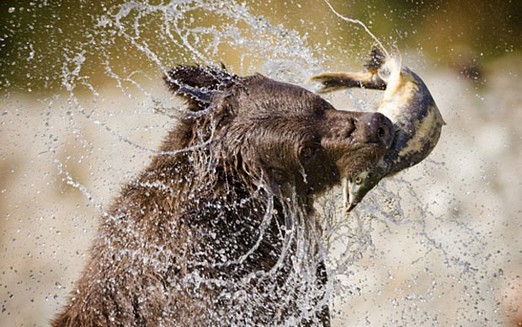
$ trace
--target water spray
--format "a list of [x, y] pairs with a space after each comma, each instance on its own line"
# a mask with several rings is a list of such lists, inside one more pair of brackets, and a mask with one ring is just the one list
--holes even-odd
[[357, 24], [361, 26], [362, 26], [365, 31], [377, 44], [383, 51], [385, 53], [386, 57], [389, 57], [389, 54], [386, 49], [382, 44], [379, 39], [375, 36], [363, 22], [359, 20], [346, 17], [337, 12], [333, 7], [328, 1], [329, 0], [324, 0], [324, 1], [335, 15], [345, 21], [353, 24]]

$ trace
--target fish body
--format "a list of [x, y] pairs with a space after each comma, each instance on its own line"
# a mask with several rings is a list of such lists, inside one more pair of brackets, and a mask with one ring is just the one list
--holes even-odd
[[440, 137], [442, 127], [445, 123], [439, 110], [428, 88], [419, 76], [407, 67], [402, 66], [400, 54], [396, 52], [389, 56], [385, 55], [379, 48], [373, 47], [365, 65], [366, 72], [326, 73], [314, 76], [311, 80], [323, 83], [318, 93], [324, 93], [347, 88], [358, 87], [370, 89], [384, 90], [384, 94], [377, 111], [387, 116], [393, 123], [396, 129], [394, 141], [391, 148], [375, 166], [354, 176], [348, 176], [343, 182], [345, 208], [349, 211], [353, 209], [376, 184], [383, 178], [415, 165], [427, 157], [435, 147]]

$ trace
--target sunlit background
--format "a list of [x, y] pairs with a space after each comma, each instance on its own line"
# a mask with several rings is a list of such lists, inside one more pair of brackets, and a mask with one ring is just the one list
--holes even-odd
[[[181, 107], [163, 87], [162, 73], [176, 64], [225, 64], [231, 72], [244, 75], [256, 72], [313, 89], [307, 78], [322, 71], [360, 71], [366, 54], [376, 41], [358, 22], [349, 22], [340, 16], [362, 22], [386, 48], [398, 47], [404, 63], [418, 73], [429, 87], [447, 123], [437, 148], [425, 162], [381, 183], [349, 217], [329, 217], [339, 210], [335, 191], [318, 205], [328, 213], [325, 244], [330, 248], [330, 276], [335, 281], [333, 326], [514, 326], [522, 323], [522, 75], [522, 1], [329, 1], [339, 16], [323, 0], [295, 1], [44, 1], [12, 1], [0, 1], [0, 326], [45, 326], [61, 306], [79, 273], [96, 230], [97, 219], [119, 189], [147, 164]], [[326, 96], [338, 109], [374, 111], [381, 95], [378, 91], [350, 90]]]

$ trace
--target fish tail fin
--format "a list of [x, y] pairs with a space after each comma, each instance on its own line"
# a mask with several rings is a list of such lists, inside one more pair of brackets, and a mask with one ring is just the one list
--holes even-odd
[[372, 48], [365, 61], [364, 67], [370, 72], [374, 74], [378, 72], [385, 62], [387, 57], [385, 52], [377, 45], [373, 45]]
[[385, 81], [389, 84], [393, 80], [399, 79], [402, 68], [402, 58], [400, 53], [397, 48], [394, 47], [392, 53], [386, 58], [384, 63], [380, 67], [378, 71], [379, 76]]

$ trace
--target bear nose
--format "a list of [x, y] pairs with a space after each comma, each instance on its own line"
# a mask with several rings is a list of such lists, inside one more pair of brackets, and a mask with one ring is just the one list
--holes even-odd
[[380, 113], [368, 113], [360, 118], [359, 122], [360, 126], [363, 130], [364, 136], [368, 143], [372, 143], [386, 148], [390, 148], [394, 138], [394, 128], [393, 124], [387, 117]]

